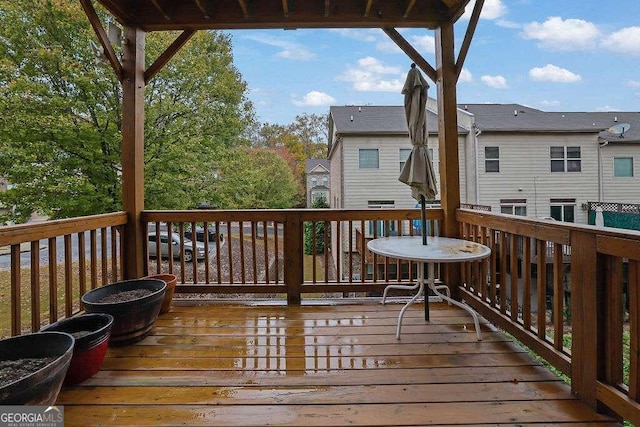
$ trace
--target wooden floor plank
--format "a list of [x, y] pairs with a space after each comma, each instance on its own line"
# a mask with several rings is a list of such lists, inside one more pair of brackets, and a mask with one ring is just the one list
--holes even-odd
[[401, 426], [423, 424], [471, 425], [475, 423], [534, 423], [541, 422], [554, 423], [574, 421], [585, 422], [607, 421], [605, 418], [587, 410], [583, 404], [574, 400], [542, 401], [471, 402], [396, 404], [371, 404], [363, 405], [353, 404], [331, 405], [245, 405], [236, 406], [214, 405], [150, 405], [138, 406], [126, 405], [116, 406], [88, 405], [77, 406], [71, 405], [65, 406], [65, 419], [73, 420], [76, 425], [96, 425], [108, 420], [109, 424], [133, 426], [158, 424], [162, 425], [225, 426], [277, 425], [286, 426]]
[[219, 426], [277, 425], [312, 426], [479, 425], [617, 425], [611, 420], [593, 412], [571, 394], [570, 388], [521, 348], [483, 320], [483, 341], [477, 341], [471, 320], [463, 311], [443, 304], [432, 304], [431, 322], [426, 322], [420, 304], [411, 308], [404, 319], [401, 340], [394, 339], [400, 305], [361, 304], [357, 305], [288, 306], [278, 305], [260, 306], [207, 304], [191, 307], [179, 303], [159, 319], [151, 335], [134, 345], [110, 348], [100, 371], [93, 377], [75, 386], [62, 388], [57, 404], [65, 406], [65, 422], [69, 425], [195, 425]]
[[114, 371], [102, 370], [94, 376], [75, 387], [118, 386], [242, 386], [248, 387], [257, 386], [280, 387], [311, 386], [320, 383], [327, 386], [360, 385], [444, 384], [455, 383], [560, 381], [558, 377], [542, 366], [526, 366], [506, 366], [435, 368], [409, 368], [362, 370], [351, 370], [347, 376], [344, 371], [314, 372], [242, 371], [190, 371], [186, 370], [176, 371], [171, 370], [137, 371]]
[[267, 386], [241, 387], [214, 387], [210, 386], [170, 387], [104, 387], [100, 389], [100, 398], [99, 402], [84, 389], [69, 390], [58, 403], [65, 404], [131, 405], [154, 404], [170, 405], [178, 402], [182, 405], [273, 405], [278, 404], [289, 405], [340, 404], [346, 401], [352, 404], [462, 402], [492, 402], [534, 400], [575, 399], [561, 383], [556, 381], [536, 383], [519, 382], [455, 384], [379, 385], [328, 386], [322, 385], [281, 387], [277, 389]]

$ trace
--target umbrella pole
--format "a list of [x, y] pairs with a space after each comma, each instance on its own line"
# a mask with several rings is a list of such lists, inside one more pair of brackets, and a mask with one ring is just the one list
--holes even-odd
[[[427, 245], [426, 215], [425, 199], [424, 195], [420, 195], [421, 213], [421, 227], [422, 241], [423, 245]], [[428, 283], [424, 290], [425, 318], [426, 321], [429, 321], [430, 317], [429, 310], [429, 288]], [[423, 276], [419, 279], [425, 281], [424, 274], [424, 269], [426, 262], [423, 265]], [[427, 280], [431, 280], [428, 277]]]
[[425, 199], [424, 195], [420, 195], [421, 209], [421, 221], [422, 239], [422, 243], [423, 245], [427, 245], [426, 221], [426, 216]]

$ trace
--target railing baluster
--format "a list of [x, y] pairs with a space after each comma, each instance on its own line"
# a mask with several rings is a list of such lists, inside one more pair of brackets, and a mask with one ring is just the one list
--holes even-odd
[[629, 327], [629, 333], [630, 337], [629, 344], [629, 398], [633, 401], [640, 402], [640, 322], [640, 262], [636, 260], [629, 260], [628, 269]]
[[[204, 247], [205, 251], [204, 270], [204, 283], [209, 284], [210, 262], [210, 253], [209, 230], [208, 222], [204, 222], [203, 225]], [[217, 240], [219, 238], [219, 234], [215, 234]]]
[[31, 331], [36, 332], [40, 329], [41, 321], [41, 305], [40, 301], [41, 297], [40, 288], [40, 245], [38, 240], [36, 240], [31, 242], [30, 254], [31, 262]]
[[265, 280], [267, 284], [270, 283], [269, 264], [268, 238], [268, 234], [267, 221], [263, 221], [263, 238], [264, 250], [265, 272]]
[[554, 252], [553, 279], [554, 298], [553, 299], [553, 313], [554, 335], [554, 347], [558, 350], [562, 350], [563, 346], [564, 316], [564, 298], [563, 275], [563, 258], [562, 245], [560, 244], [554, 243], [553, 248]]
[[86, 260], [86, 245], [85, 232], [81, 232], [77, 234], [78, 246], [78, 257], [79, 271], [78, 280], [79, 284], [78, 305], [81, 310], [83, 308], [81, 298], [87, 290], [87, 283]]
[[111, 241], [111, 251], [110, 255], [111, 257], [112, 281], [114, 282], [118, 281], [118, 267], [117, 246], [117, 239], [116, 230], [115, 226], [109, 228]]
[[[354, 254], [353, 247], [353, 221], [349, 219], [348, 224], [349, 246], [349, 258], [348, 262], [349, 266], [349, 283], [353, 283], [353, 275], [354, 277], [353, 268], [353, 252]], [[329, 266], [328, 265], [328, 249], [327, 252], [327, 261], [325, 265]], [[325, 269], [329, 269], [326, 266]]]
[[246, 283], [245, 261], [244, 234], [244, 224], [241, 220], [239, 223], [239, 232], [240, 254], [240, 259], [241, 277], [242, 283]]
[[11, 332], [13, 336], [20, 335], [22, 331], [21, 318], [21, 279], [20, 244], [15, 244], [10, 246], [11, 260]]
[[[97, 231], [94, 229], [90, 231], [90, 262], [91, 284], [91, 289], [95, 289], [98, 285], [97, 255]], [[51, 266], [51, 255], [49, 258]], [[48, 245], [51, 246], [51, 240]]]
[[531, 330], [531, 270], [531, 238], [527, 236], [523, 238], [522, 274], [523, 282], [523, 323], [526, 330]]
[[510, 277], [510, 312], [512, 322], [517, 322], [519, 313], [518, 282], [518, 239], [516, 235], [512, 233], [510, 236], [510, 268], [511, 272]]
[[[324, 244], [324, 269], [325, 283], [329, 283], [329, 246], [330, 248], [329, 239], [329, 231], [331, 226], [330, 222], [325, 221], [324, 224], [323, 234]], [[352, 238], [349, 234], [349, 242], [351, 245]], [[340, 282], [340, 277], [336, 277], [336, 281]]]
[[251, 220], [252, 240], [252, 254], [253, 272], [254, 284], [258, 284], [257, 256], [257, 246], [256, 241], [257, 227], [257, 223]]
[[[316, 222], [311, 220], [311, 247], [312, 281], [313, 283], [317, 283], [316, 275], [317, 275], [316, 269], [317, 259], [316, 260], [317, 252], [317, 237]], [[325, 273], [325, 279], [326, 277], [326, 271]]]
[[102, 284], [110, 283], [108, 269], [107, 241], [106, 231], [107, 229], [103, 227], [99, 230], [101, 230], [101, 254], [102, 276]]
[[605, 372], [605, 376], [607, 383], [615, 385], [623, 385], [623, 310], [624, 306], [623, 301], [623, 294], [622, 259], [614, 256], [607, 256], [606, 259], [608, 280], [606, 284], [606, 296], [605, 317], [607, 333], [606, 338], [607, 358]]
[[[198, 262], [199, 252], [197, 243], [198, 243], [197, 237], [196, 224], [195, 222], [191, 222], [192, 238], [191, 240], [193, 257], [192, 258], [192, 280], [194, 284], [198, 284]], [[208, 240], [208, 237], [205, 233], [204, 240]], [[205, 262], [208, 262], [207, 256], [205, 253]]]
[[73, 278], [72, 276], [73, 268], [72, 248], [71, 235], [64, 235], [64, 254], [65, 276], [65, 316], [70, 317], [73, 312]]
[[57, 265], [57, 239], [54, 237], [48, 239], [49, 271], [49, 319], [50, 323], [56, 322], [58, 318], [58, 288]]
[[537, 240], [537, 304], [538, 302], [537, 335], [540, 340], [546, 340], [546, 309], [547, 305], [546, 300], [547, 275], [546, 260], [546, 241], [542, 240]]

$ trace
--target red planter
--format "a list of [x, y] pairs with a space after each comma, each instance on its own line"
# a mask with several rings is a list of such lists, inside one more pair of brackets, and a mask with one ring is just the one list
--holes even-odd
[[174, 294], [177, 281], [177, 276], [172, 274], [158, 274], [156, 275], [150, 275], [143, 278], [146, 279], [156, 279], [164, 281], [167, 285], [165, 295], [159, 314], [163, 314], [169, 312], [171, 307], [172, 299]]
[[77, 335], [82, 332], [82, 336], [76, 337], [73, 354], [70, 365], [65, 377], [64, 385], [72, 385], [81, 382], [97, 373], [102, 364], [107, 351], [111, 329], [114, 321], [113, 316], [103, 313], [91, 313], [65, 319], [47, 327], [42, 331], [52, 331], [65, 332], [73, 335]]

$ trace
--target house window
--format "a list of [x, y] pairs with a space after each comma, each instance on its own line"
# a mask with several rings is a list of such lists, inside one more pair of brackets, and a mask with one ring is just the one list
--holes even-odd
[[401, 148], [399, 151], [399, 166], [400, 166], [399, 170], [402, 171], [407, 160], [411, 152], [411, 148]]
[[577, 146], [551, 146], [550, 150], [551, 172], [581, 172], [581, 149]]
[[378, 149], [359, 149], [359, 169], [379, 169], [379, 153]]
[[633, 157], [614, 157], [614, 177], [633, 177]]
[[560, 221], [569, 222], [575, 222], [575, 215], [576, 199], [550, 199], [550, 216], [556, 220]]
[[493, 146], [486, 146], [485, 149], [485, 172], [489, 173], [490, 172], [500, 172], [499, 163], [499, 147]]
[[322, 185], [326, 187], [328, 187], [328, 175], [327, 177], [326, 175], [322, 177]]
[[526, 204], [526, 199], [501, 199], [500, 201], [501, 213], [514, 215], [525, 216], [527, 215]]
[[312, 185], [312, 187], [316, 187], [317, 185], [317, 179], [318, 178], [314, 177], [311, 179]]

